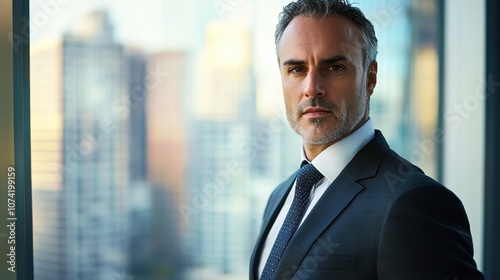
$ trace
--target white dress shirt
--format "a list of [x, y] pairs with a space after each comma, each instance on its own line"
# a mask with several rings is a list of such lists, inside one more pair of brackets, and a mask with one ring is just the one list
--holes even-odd
[[[304, 221], [326, 190], [337, 177], [345, 167], [349, 163], [359, 150], [372, 140], [375, 134], [373, 125], [371, 119], [367, 119], [369, 120], [353, 133], [324, 150], [311, 162], [314, 166], [324, 177], [312, 188], [308, 206], [301, 223]], [[292, 203], [295, 191], [295, 183], [294, 183], [278, 216], [269, 232], [262, 251], [259, 267], [259, 275], [261, 275], [270, 252]], [[307, 161], [303, 148], [301, 150], [301, 163], [305, 160]]]

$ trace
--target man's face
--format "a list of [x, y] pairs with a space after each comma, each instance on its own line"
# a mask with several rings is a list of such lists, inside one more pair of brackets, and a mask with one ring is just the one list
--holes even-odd
[[334, 16], [321, 19], [302, 16], [297, 16], [287, 26], [278, 45], [278, 53], [287, 118], [293, 128], [303, 139], [306, 144], [320, 145], [331, 144], [346, 136], [363, 124], [368, 119], [369, 109], [369, 98], [376, 83], [376, 75], [377, 67], [376, 63], [372, 64], [367, 72], [364, 68], [364, 55], [360, 32], [356, 25], [346, 18], [341, 16]]

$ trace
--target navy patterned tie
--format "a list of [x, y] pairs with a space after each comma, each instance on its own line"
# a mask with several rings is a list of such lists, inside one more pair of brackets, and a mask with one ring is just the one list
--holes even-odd
[[324, 177], [312, 164], [306, 163], [298, 172], [296, 179], [296, 183], [295, 192], [292, 204], [270, 252], [261, 276], [260, 280], [269, 280], [273, 279], [276, 269], [289, 242], [296, 231], [306, 211], [312, 187]]

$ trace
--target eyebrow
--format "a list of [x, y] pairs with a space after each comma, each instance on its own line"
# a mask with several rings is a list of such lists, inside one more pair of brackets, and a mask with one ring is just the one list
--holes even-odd
[[[337, 55], [330, 58], [322, 59], [319, 64], [322, 65], [336, 63], [342, 61], [346, 61], [348, 60], [347, 57], [346, 57], [342, 55]], [[303, 65], [307, 63], [303, 60], [293, 59], [289, 59], [285, 61], [284, 61], [282, 65], [284, 66]]]

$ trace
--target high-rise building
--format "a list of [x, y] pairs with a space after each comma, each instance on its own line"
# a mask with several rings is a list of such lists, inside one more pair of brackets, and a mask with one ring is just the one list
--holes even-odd
[[65, 258], [66, 256], [64, 244], [61, 240], [63, 239], [64, 228], [62, 206], [61, 191], [51, 189], [37, 188], [33, 190], [33, 201], [32, 205], [33, 209], [34, 247], [34, 259], [35, 279], [65, 279], [67, 272]]
[[443, 152], [440, 151], [436, 139], [438, 125], [439, 99], [439, 74], [438, 39], [439, 27], [438, 3], [434, 0], [412, 0], [409, 9], [409, 19], [411, 23], [411, 32], [412, 36], [410, 84], [409, 90], [412, 112], [414, 112], [414, 122], [416, 136], [419, 140], [417, 145], [413, 145], [413, 150], [409, 155], [415, 164], [419, 165], [427, 174], [439, 180], [439, 172], [438, 155]]
[[194, 102], [186, 99], [185, 88], [186, 54], [181, 51], [164, 51], [148, 56], [145, 84], [146, 93], [147, 129], [147, 148], [148, 180], [152, 185], [167, 188], [173, 197], [172, 201], [178, 206], [184, 198], [187, 158], [187, 153], [186, 102]]
[[178, 51], [164, 51], [150, 55], [128, 50], [127, 54], [129, 81], [130, 126], [129, 131], [130, 149], [130, 183], [129, 194], [131, 221], [130, 227], [129, 268], [130, 274], [139, 279], [149, 280], [158, 279], [180, 279], [185, 261], [183, 256], [180, 230], [179, 205], [184, 193], [185, 185], [185, 167], [187, 159], [186, 147], [185, 118], [183, 104], [185, 53]]
[[148, 89], [146, 88], [147, 66], [147, 55], [136, 49], [127, 49], [125, 52], [127, 79], [127, 86], [129, 94], [128, 103], [130, 115], [129, 120], [129, 131], [128, 135], [129, 141], [129, 179], [131, 183], [142, 183], [146, 182], [148, 178], [147, 151], [147, 101]]
[[[96, 12], [87, 16], [79, 28], [48, 45], [32, 46], [31, 62], [32, 110], [33, 179], [35, 220], [34, 225], [35, 271], [36, 279], [90, 279], [108, 280], [123, 272], [127, 263], [125, 248], [127, 237], [128, 216], [125, 197], [128, 185], [128, 127], [129, 107], [127, 101], [128, 94], [122, 46], [113, 41], [113, 29], [106, 12]], [[52, 197], [55, 205], [47, 204], [46, 196]], [[37, 220], [38, 213], [44, 220]]]
[[[198, 269], [210, 269], [214, 279], [222, 279], [223, 275], [240, 275], [245, 279], [247, 268], [247, 258], [251, 252], [251, 242], [249, 217], [251, 213], [250, 195], [252, 165], [245, 145], [250, 141], [256, 125], [255, 96], [253, 73], [251, 65], [251, 32], [248, 26], [236, 24], [226, 24], [212, 21], [207, 27], [205, 34], [205, 48], [198, 67], [196, 90], [191, 100], [192, 107], [189, 128], [189, 143], [188, 190], [185, 201], [181, 208], [181, 215], [187, 227], [187, 250], [191, 258], [191, 265]], [[206, 270], [201, 271], [203, 278], [192, 269], [188, 279], [210, 279]]]

